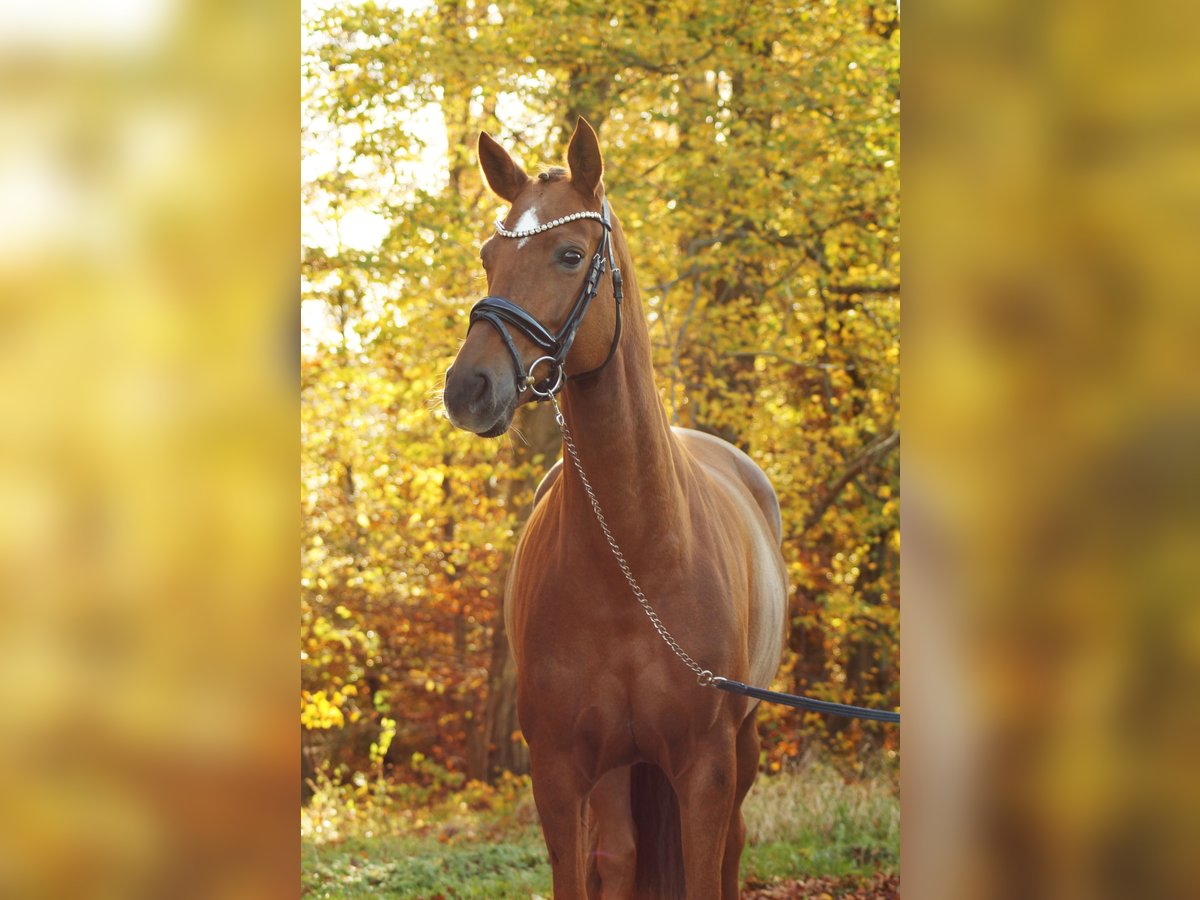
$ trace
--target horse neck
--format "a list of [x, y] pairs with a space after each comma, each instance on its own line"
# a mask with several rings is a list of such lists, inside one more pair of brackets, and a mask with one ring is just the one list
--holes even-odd
[[[618, 539], [631, 541], [650, 536], [679, 515], [682, 498], [680, 477], [681, 462], [665, 411], [654, 384], [650, 342], [640, 294], [626, 244], [618, 224], [614, 222], [613, 241], [624, 279], [623, 330], [619, 347], [610, 364], [595, 378], [572, 383], [563, 395], [563, 413], [574, 439], [583, 468]], [[591, 506], [576, 472], [570, 471], [564, 479], [564, 503], [568, 513], [593, 518]], [[564, 467], [573, 468], [564, 446]], [[613, 303], [610, 292], [603, 298]]]

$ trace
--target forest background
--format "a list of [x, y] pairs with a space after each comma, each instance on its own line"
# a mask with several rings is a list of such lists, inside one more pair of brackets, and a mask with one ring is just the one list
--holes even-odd
[[[489, 442], [453, 429], [440, 408], [441, 379], [467, 329], [467, 312], [485, 285], [476, 252], [504, 207], [482, 182], [473, 147], [480, 129], [491, 133], [530, 170], [560, 163], [578, 115], [595, 125], [605, 154], [607, 191], [628, 235], [651, 331], [659, 390], [674, 422], [720, 435], [746, 450], [767, 472], [781, 499], [790, 590], [787, 655], [774, 686], [826, 699], [894, 709], [899, 705], [899, 35], [897, 5], [887, 0], [843, 2], [484, 3], [464, 0], [431, 4], [335, 3], [307, 9], [304, 32], [301, 551], [301, 729], [305, 801], [319, 784], [377, 782], [436, 792], [524, 773], [529, 765], [514, 708], [514, 676], [498, 607], [505, 573], [536, 484], [561, 451], [547, 408], [524, 407], [509, 438]], [[760, 713], [764, 772], [777, 772], [806, 753], [818, 752], [849, 779], [899, 754], [896, 729], [765, 706]]]

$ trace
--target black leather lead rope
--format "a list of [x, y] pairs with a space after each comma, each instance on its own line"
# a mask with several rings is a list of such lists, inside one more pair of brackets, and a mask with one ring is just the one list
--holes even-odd
[[750, 697], [761, 701], [827, 714], [860, 719], [896, 723], [900, 722], [899, 712], [873, 709], [826, 701], [758, 688], [718, 676], [713, 676], [712, 683], [717, 689]]

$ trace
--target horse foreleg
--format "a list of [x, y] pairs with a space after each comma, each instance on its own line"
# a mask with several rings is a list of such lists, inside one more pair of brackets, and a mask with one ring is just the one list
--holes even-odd
[[730, 820], [722, 868], [722, 900], [737, 900], [740, 893], [740, 858], [744, 848], [746, 831], [741, 810], [742, 803], [757, 774], [760, 742], [753, 712], [743, 722], [738, 731], [736, 749], [736, 788], [732, 813]]
[[686, 883], [686, 896], [692, 900], [711, 900], [722, 896], [722, 872], [729, 821], [733, 811], [736, 788], [736, 759], [731, 735], [713, 738], [698, 754], [696, 761], [672, 781], [679, 802], [682, 844]]
[[600, 778], [591, 793], [590, 801], [597, 831], [597, 842], [595, 863], [600, 882], [599, 898], [606, 900], [624, 900], [633, 896], [636, 867], [636, 840], [632, 817], [630, 791], [630, 768], [626, 766], [611, 770]]
[[585, 849], [586, 827], [584, 818], [589, 785], [581, 785], [577, 770], [563, 756], [535, 754], [531, 746], [531, 766], [534, 796], [552, 869], [554, 897], [558, 900], [585, 900], [587, 867]]

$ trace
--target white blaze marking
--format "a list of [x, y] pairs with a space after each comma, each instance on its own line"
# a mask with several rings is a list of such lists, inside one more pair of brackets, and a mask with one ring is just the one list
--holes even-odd
[[[534, 206], [530, 206], [522, 214], [515, 225], [511, 230], [518, 231], [522, 231], [535, 228], [541, 224], [538, 218], [537, 211]], [[517, 248], [521, 249], [530, 238], [526, 237], [518, 240]]]

